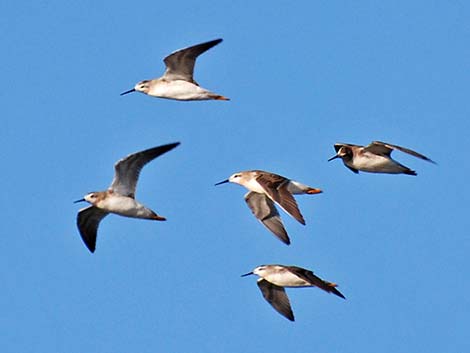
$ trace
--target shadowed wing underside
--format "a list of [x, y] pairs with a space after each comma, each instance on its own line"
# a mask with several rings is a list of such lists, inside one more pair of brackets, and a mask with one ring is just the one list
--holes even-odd
[[294, 266], [286, 266], [286, 268], [300, 278], [317, 287], [327, 292], [332, 293], [344, 299], [345, 299], [344, 295], [335, 288], [337, 285], [323, 280], [317, 276], [311, 271], [300, 267]]
[[287, 190], [289, 180], [281, 176], [275, 174], [269, 173], [261, 173], [256, 179], [258, 182], [273, 200], [282, 208], [299, 222], [305, 226], [305, 221], [292, 194]]
[[413, 156], [427, 161], [435, 164], [435, 162], [423, 155], [413, 150], [396, 145], [378, 141], [374, 141], [363, 149], [375, 154], [384, 155], [390, 157], [392, 150], [398, 150], [405, 153], [409, 154]]
[[89, 206], [79, 211], [77, 217], [77, 225], [82, 239], [86, 246], [92, 253], [95, 251], [96, 245], [97, 232], [99, 224], [102, 219], [109, 214], [109, 213], [98, 208], [94, 206]]
[[214, 46], [220, 43], [223, 39], [215, 39], [217, 40], [210, 41], [186, 48], [177, 51], [164, 58], [164, 62], [167, 68], [163, 76], [163, 78], [170, 80], [182, 80], [194, 83], [196, 83], [193, 79], [193, 74], [195, 62], [198, 56]]
[[110, 185], [109, 189], [122, 195], [134, 198], [135, 196], [135, 190], [141, 169], [149, 162], [179, 145], [179, 142], [156, 147], [132, 154], [118, 161], [115, 165], [115, 175], [111, 185]]
[[275, 310], [285, 317], [291, 321], [294, 321], [294, 316], [290, 304], [289, 300], [285, 292], [285, 288], [277, 286], [263, 279], [258, 279], [257, 284], [261, 291], [265, 300], [269, 302]]
[[290, 240], [282, 222], [279, 214], [272, 200], [267, 197], [266, 195], [254, 192], [248, 192], [244, 197], [247, 204], [257, 219], [261, 221], [275, 236], [283, 242], [288, 245], [290, 244]]

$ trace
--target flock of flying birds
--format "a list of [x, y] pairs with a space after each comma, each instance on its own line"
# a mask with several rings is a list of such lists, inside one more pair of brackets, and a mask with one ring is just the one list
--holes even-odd
[[[178, 146], [179, 141], [134, 153], [116, 162], [114, 179], [107, 190], [89, 193], [75, 203], [85, 201], [92, 205], [80, 210], [77, 217], [78, 230], [86, 246], [91, 252], [95, 252], [98, 226], [101, 220], [111, 213], [127, 217], [162, 221], [166, 219], [136, 200], [135, 195], [137, 183], [141, 169], [152, 160]], [[251, 170], [236, 173], [215, 185], [232, 182], [243, 186], [250, 191], [243, 197], [256, 218], [283, 243], [290, 244], [290, 240], [277, 209], [276, 204], [304, 226], [305, 221], [293, 196], [297, 194], [320, 194], [321, 190], [270, 172], [258, 170]], [[141, 92], [151, 96], [184, 101], [195, 100], [230, 100], [225, 97], [200, 87], [193, 78], [194, 65], [198, 56], [222, 41], [218, 39], [179, 50], [164, 58], [166, 70], [162, 77], [137, 83], [134, 88], [122, 93]], [[337, 285], [319, 278], [312, 271], [299, 267], [274, 264], [259, 266], [245, 276], [253, 274], [259, 276], [257, 283], [264, 297], [278, 312], [289, 320], [294, 321], [294, 317], [289, 300], [285, 292], [285, 287], [317, 287], [345, 299], [343, 294], [336, 289]], [[355, 173], [361, 172], [416, 175], [416, 172], [392, 159], [391, 152], [397, 150], [433, 163], [429, 158], [410, 149], [387, 143], [375, 141], [366, 146], [338, 143], [334, 145], [336, 153], [329, 161], [340, 157], [345, 166]]]

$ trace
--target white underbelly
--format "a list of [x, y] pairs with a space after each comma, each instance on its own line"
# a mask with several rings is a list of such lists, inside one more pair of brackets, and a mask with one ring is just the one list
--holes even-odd
[[206, 90], [192, 83], [182, 80], [176, 80], [174, 81], [160, 81], [149, 91], [149, 95], [158, 97], [163, 98], [181, 100], [202, 100], [209, 99], [209, 92]]
[[141, 204], [137, 202], [132, 198], [124, 196], [115, 196], [107, 198], [100, 203], [99, 207], [113, 213], [128, 217], [140, 218], [144, 218], [149, 216], [149, 210], [147, 209]]
[[264, 194], [266, 193], [263, 187], [253, 178], [244, 185], [248, 190], [259, 193]]
[[283, 287], [291, 287], [311, 286], [309, 283], [293, 274], [290, 272], [280, 272], [282, 273], [277, 273], [271, 274], [265, 277], [268, 281], [276, 285]]
[[362, 158], [355, 158], [353, 168], [365, 171], [372, 172], [400, 173], [401, 169], [397, 164], [388, 158], [380, 156], [375, 156], [372, 158], [365, 156], [360, 157]]

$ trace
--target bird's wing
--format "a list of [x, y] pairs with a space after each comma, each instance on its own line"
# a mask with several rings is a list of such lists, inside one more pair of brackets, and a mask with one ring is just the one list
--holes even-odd
[[135, 197], [135, 191], [140, 172], [144, 165], [159, 156], [169, 151], [179, 145], [179, 142], [156, 147], [132, 154], [116, 162], [115, 166], [115, 175], [109, 189], [122, 195], [131, 197]]
[[220, 43], [223, 39], [218, 39], [203, 43], [176, 51], [164, 58], [164, 62], [167, 67], [163, 77], [169, 80], [183, 80], [195, 83], [193, 79], [193, 74], [195, 62], [198, 56], [214, 46]]
[[317, 276], [311, 271], [300, 267], [294, 266], [286, 266], [289, 270], [289, 271], [293, 273], [300, 278], [306, 281], [312, 285], [322, 289], [327, 292], [332, 293], [344, 299], [345, 299], [344, 295], [336, 289], [336, 284], [329, 282], [323, 280]]
[[344, 163], [345, 166], [350, 169], [353, 173], [358, 174], [359, 172], [358, 170], [352, 167], [351, 167]]
[[344, 146], [353, 147], [360, 147], [362, 146], [352, 144], [344, 143], [335, 143], [334, 146], [335, 151], [338, 152], [340, 148]]
[[289, 179], [272, 173], [268, 173], [264, 172], [259, 175], [256, 179], [266, 192], [269, 196], [274, 201], [289, 214], [302, 224], [305, 225], [305, 221], [292, 194], [288, 190]]
[[380, 154], [384, 155], [389, 156], [393, 150], [398, 150], [405, 153], [409, 154], [413, 156], [427, 161], [435, 164], [435, 162], [423, 155], [417, 152], [410, 149], [380, 141], [375, 141], [365, 147], [365, 150], [369, 151], [376, 154]]
[[290, 304], [289, 299], [285, 292], [284, 288], [273, 284], [261, 278], [256, 282], [261, 291], [265, 300], [269, 302], [275, 310], [285, 317], [291, 321], [294, 321], [294, 316]]
[[90, 206], [79, 210], [77, 217], [77, 225], [82, 239], [86, 246], [92, 253], [95, 251], [96, 245], [97, 232], [99, 224], [102, 219], [109, 214], [109, 213], [98, 208], [94, 206]]
[[286, 231], [283, 224], [279, 214], [272, 200], [267, 197], [266, 195], [254, 192], [248, 192], [244, 197], [247, 204], [257, 219], [261, 221], [265, 227], [266, 227], [279, 239], [283, 242], [288, 245], [290, 244], [290, 240]]

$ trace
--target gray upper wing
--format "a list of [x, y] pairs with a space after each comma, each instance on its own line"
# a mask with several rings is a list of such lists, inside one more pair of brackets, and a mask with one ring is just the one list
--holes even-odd
[[365, 150], [369, 151], [376, 154], [380, 154], [384, 155], [389, 156], [393, 150], [398, 150], [416, 157], [427, 161], [432, 163], [436, 163], [424, 155], [417, 152], [407, 148], [379, 141], [375, 141], [365, 147]]
[[106, 216], [108, 215], [108, 212], [102, 210], [94, 206], [89, 206], [79, 211], [77, 217], [77, 225], [82, 239], [86, 246], [92, 253], [95, 251], [96, 245], [97, 232], [100, 221]]
[[291, 321], [294, 321], [294, 316], [290, 304], [289, 300], [285, 292], [285, 288], [277, 286], [263, 279], [258, 279], [257, 284], [261, 291], [265, 300], [269, 302], [275, 310], [285, 317]]
[[165, 78], [169, 80], [183, 80], [195, 83], [193, 79], [193, 74], [195, 62], [198, 56], [214, 46], [222, 42], [222, 39], [218, 39], [203, 43], [176, 51], [164, 58], [164, 62], [167, 68], [163, 76]]
[[275, 174], [263, 172], [265, 173], [260, 174], [256, 179], [258, 182], [273, 200], [282, 208], [299, 222], [305, 226], [305, 221], [292, 194], [287, 190], [289, 181], [287, 178]]
[[169, 151], [179, 145], [179, 142], [156, 147], [132, 154], [118, 161], [115, 165], [115, 175], [111, 185], [110, 185], [109, 189], [122, 195], [131, 197], [135, 197], [135, 191], [140, 172], [144, 165], [159, 156]]
[[272, 200], [267, 197], [266, 195], [254, 192], [248, 192], [244, 197], [247, 204], [257, 219], [261, 221], [275, 236], [283, 242], [288, 245], [290, 244], [290, 240], [286, 231], [283, 224], [279, 214]]

